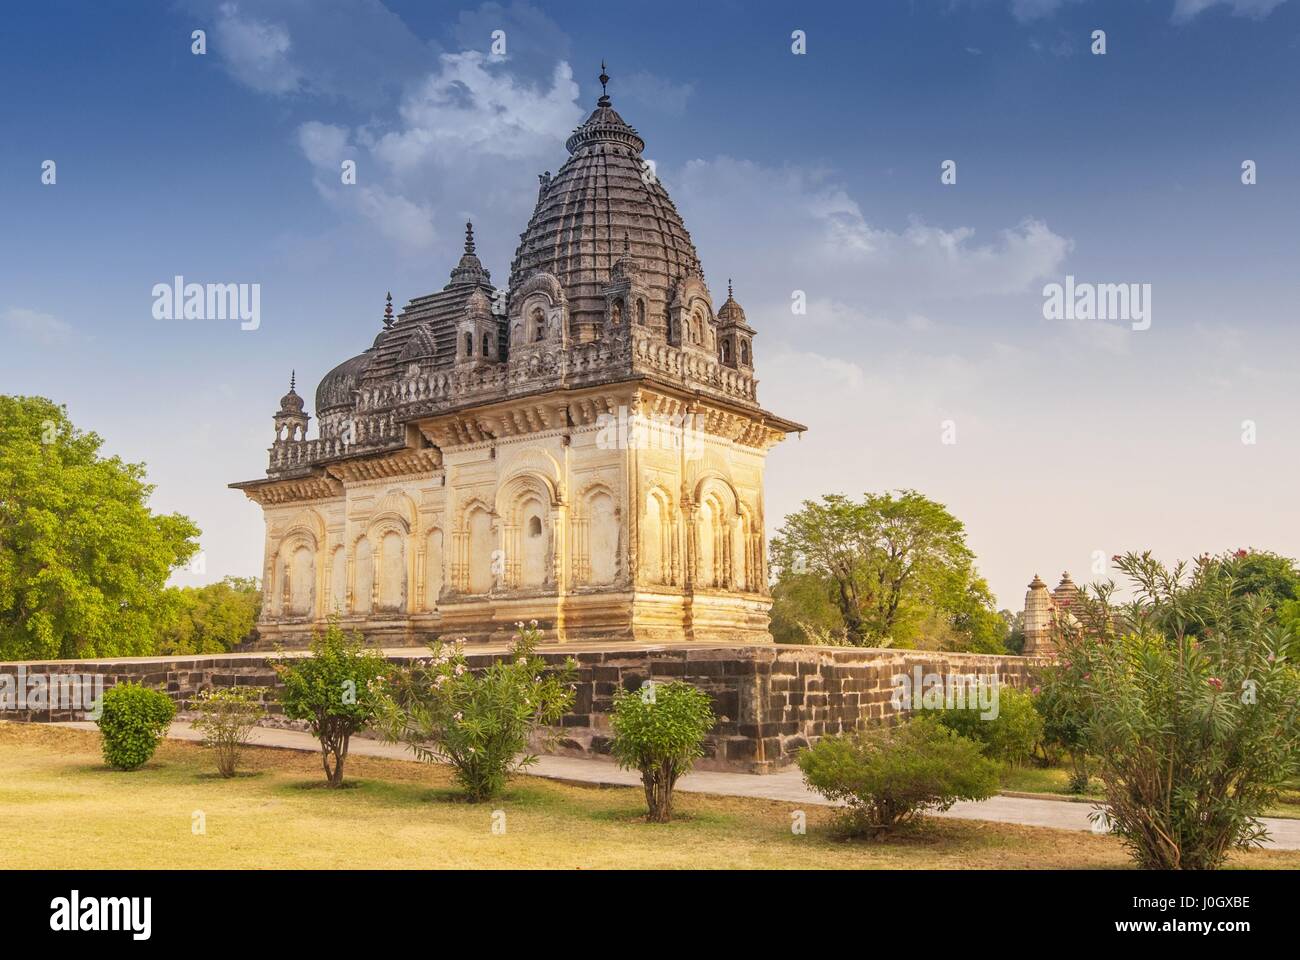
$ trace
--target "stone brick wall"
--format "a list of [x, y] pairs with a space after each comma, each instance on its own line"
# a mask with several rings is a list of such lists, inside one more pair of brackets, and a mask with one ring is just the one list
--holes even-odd
[[[645, 680], [684, 680], [710, 693], [719, 721], [709, 738], [700, 768], [765, 773], [792, 763], [798, 750], [823, 736], [851, 730], [860, 724], [886, 722], [892, 717], [893, 677], [919, 669], [928, 674], [996, 674], [1003, 683], [1024, 687], [1043, 660], [1023, 657], [914, 651], [779, 645], [733, 646], [673, 644], [660, 647], [617, 646], [544, 649], [539, 655], [556, 665], [572, 655], [579, 665], [574, 708], [563, 720], [556, 752], [571, 756], [609, 753], [609, 711], [617, 689], [638, 689]], [[128, 679], [166, 690], [184, 716], [197, 692], [210, 686], [278, 686], [271, 655], [232, 654], [217, 656], [102, 661], [62, 661], [22, 664], [27, 673], [102, 675], [105, 689]], [[40, 722], [85, 718], [70, 711], [50, 710], [0, 710], [0, 718]], [[273, 693], [263, 698], [268, 710], [267, 726], [297, 726], [283, 718]], [[471, 667], [485, 666], [499, 654], [470, 654]], [[406, 664], [422, 655], [416, 652], [389, 655], [390, 662]], [[20, 664], [0, 664], [0, 675], [16, 675]]]

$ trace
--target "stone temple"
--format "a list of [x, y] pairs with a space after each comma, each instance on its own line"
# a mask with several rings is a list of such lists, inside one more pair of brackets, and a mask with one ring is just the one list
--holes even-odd
[[770, 642], [763, 492], [763, 466], [768, 449], [801, 426], [759, 406], [752, 329], [731, 292], [716, 310], [694, 244], [676, 208], [642, 156], [645, 143], [604, 96], [567, 141], [569, 157], [555, 175], [541, 174], [536, 205], [515, 253], [506, 289], [498, 289], [478, 257], [469, 224], [463, 255], [440, 291], [414, 298], [395, 316], [391, 296], [372, 346], [328, 372], [315, 391], [316, 437], [308, 439], [309, 415], [293, 384], [281, 400], [265, 478], [233, 484], [264, 509], [265, 530], [261, 643], [301, 644], [333, 614], [377, 644], [416, 644], [438, 636], [504, 640], [518, 621], [537, 620], [548, 640]]

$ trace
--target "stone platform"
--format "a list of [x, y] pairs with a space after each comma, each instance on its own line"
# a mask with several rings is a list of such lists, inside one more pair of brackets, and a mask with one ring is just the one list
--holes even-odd
[[[913, 675], [918, 666], [924, 674], [996, 674], [1003, 683], [1024, 687], [1044, 660], [1027, 657], [906, 650], [784, 645], [715, 645], [683, 642], [648, 646], [631, 643], [575, 643], [544, 647], [537, 655], [557, 665], [571, 655], [578, 663], [574, 709], [562, 719], [561, 739], [553, 753], [574, 756], [606, 755], [609, 749], [609, 712], [617, 689], [638, 689], [645, 680], [684, 680], [710, 693], [719, 721], [707, 741], [699, 769], [769, 773], [791, 764], [799, 750], [822, 736], [848, 731], [864, 723], [887, 722], [893, 715], [891, 678], [899, 674]], [[0, 674], [59, 675], [76, 673], [103, 675], [105, 690], [122, 681], [134, 681], [165, 690], [176, 702], [182, 717], [201, 689], [224, 686], [259, 686], [274, 690], [279, 681], [271, 665], [279, 659], [303, 656], [303, 652], [247, 653], [184, 657], [0, 663]], [[81, 720], [84, 714], [70, 710], [0, 710], [0, 718], [36, 722]], [[467, 650], [470, 667], [484, 667], [507, 650], [501, 645], [476, 645]], [[383, 650], [388, 661], [402, 665], [424, 657], [428, 651], [404, 647]], [[270, 726], [299, 726], [283, 718], [273, 692], [264, 698]]]

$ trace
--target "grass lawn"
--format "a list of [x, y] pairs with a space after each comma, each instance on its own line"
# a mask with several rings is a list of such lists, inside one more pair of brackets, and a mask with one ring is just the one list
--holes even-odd
[[[1067, 768], [1061, 767], [1042, 768], [1030, 765], [1004, 771], [1001, 781], [1001, 789], [1007, 791], [1079, 797], [1086, 799], [1102, 798], [1101, 784], [1095, 777], [1091, 780], [1088, 791], [1082, 795], [1070, 793], [1068, 786], [1069, 772]], [[1278, 802], [1264, 812], [1269, 817], [1300, 819], [1300, 782], [1292, 781], [1282, 792]]]
[[[516, 867], [587, 868], [652, 867], [735, 868], [1031, 868], [1128, 866], [1127, 856], [1115, 840], [1079, 832], [931, 818], [884, 842], [840, 839], [831, 828], [833, 810], [809, 806], [807, 835], [791, 834], [791, 803], [683, 794], [676, 799], [680, 820], [664, 826], [645, 823], [640, 790], [574, 786], [530, 777], [516, 780], [503, 801], [474, 806], [457, 800], [446, 768], [359, 756], [348, 761], [349, 789], [327, 791], [317, 757], [293, 751], [248, 748], [236, 779], [219, 779], [207, 751], [194, 744], [166, 740], [151, 763], [131, 774], [108, 770], [100, 757], [98, 735], [89, 731], [0, 722], [0, 836], [4, 836], [3, 864], [9, 868], [181, 868]], [[1300, 851], [1258, 851], [1235, 856], [1234, 865], [1255, 868], [1299, 868]], [[207, 834], [195, 835], [190, 827], [196, 810], [204, 813]], [[504, 836], [491, 831], [494, 809], [507, 816]]]

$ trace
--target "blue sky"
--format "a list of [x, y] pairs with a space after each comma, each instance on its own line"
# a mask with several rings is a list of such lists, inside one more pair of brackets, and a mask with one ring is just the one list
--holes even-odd
[[[126, 458], [148, 462], [158, 509], [185, 511], [202, 526], [206, 573], [180, 583], [258, 571], [262, 538], [259, 510], [224, 484], [262, 474], [275, 406], [294, 367], [308, 397], [322, 374], [374, 338], [388, 289], [399, 303], [441, 287], [459, 252], [464, 219], [475, 219], [480, 255], [500, 283], [536, 195], [536, 175], [564, 162], [563, 140], [594, 103], [601, 57], [607, 58], [615, 107], [636, 127], [696, 241], [715, 299], [730, 276], [754, 326], [761, 402], [811, 429], [770, 456], [768, 527], [809, 495], [911, 486], [947, 503], [966, 523], [981, 566], [1004, 605], [1018, 608], [1032, 574], [1094, 580], [1093, 557], [1146, 546], [1169, 558], [1251, 544], [1300, 555], [1293, 481], [1300, 463], [1295, 377], [1300, 146], [1300, 0], [879, 0], [869, 3], [563, 3], [191, 2], [167, 5], [42, 3], [8, 9], [0, 62], [0, 390], [52, 396]], [[193, 281], [261, 283], [262, 327], [243, 332], [235, 322], [154, 320], [151, 288], [178, 273]], [[1042, 287], [1069, 274], [1090, 282], [1152, 284], [1152, 326], [1044, 320]], [[338, 183], [339, 157], [358, 161], [357, 186]], [[507, 56], [490, 57], [491, 32], [506, 31]], [[956, 160], [957, 184], [941, 185], [938, 165]], [[207, 31], [207, 55], [190, 53], [192, 30]], [[1092, 30], [1106, 30], [1107, 54], [1090, 54]], [[1244, 159], [1256, 161], [1259, 183], [1240, 184]], [[57, 162], [57, 184], [41, 185], [41, 162]], [[807, 54], [791, 53], [793, 30], [806, 31]], [[808, 313], [791, 313], [792, 291], [806, 293]], [[1255, 422], [1257, 443], [1241, 443], [1244, 420]], [[941, 443], [943, 422], [955, 424], [957, 443]]]

